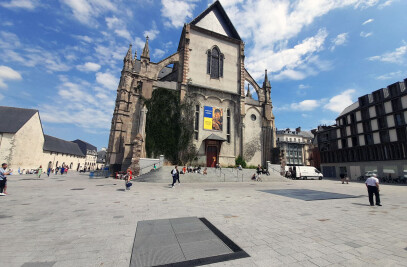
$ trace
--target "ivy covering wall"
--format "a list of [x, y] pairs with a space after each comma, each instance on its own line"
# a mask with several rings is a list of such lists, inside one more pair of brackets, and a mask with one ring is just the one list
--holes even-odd
[[162, 88], [158, 88], [154, 90], [150, 99], [144, 101], [148, 110], [146, 118], [146, 151], [148, 157], [156, 157], [162, 154], [168, 160], [174, 164], [184, 164], [191, 161], [196, 155], [196, 147], [192, 144], [193, 132], [193, 110], [194, 100], [187, 95], [181, 103], [180, 98], [179, 91], [175, 91]]

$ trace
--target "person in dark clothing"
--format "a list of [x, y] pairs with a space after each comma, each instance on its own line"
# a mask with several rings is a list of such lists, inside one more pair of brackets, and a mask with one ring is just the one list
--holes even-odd
[[177, 180], [178, 180], [179, 185], [180, 183], [179, 176], [179, 172], [177, 168], [177, 166], [175, 166], [173, 170], [171, 172], [173, 180], [172, 187], [173, 188]]

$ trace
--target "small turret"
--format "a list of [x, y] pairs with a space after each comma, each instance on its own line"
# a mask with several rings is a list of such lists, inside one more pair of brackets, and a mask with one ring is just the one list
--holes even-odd
[[248, 83], [247, 90], [246, 97], [251, 98], [252, 98], [252, 94], [251, 94], [249, 86], [250, 86]]
[[123, 66], [123, 70], [126, 71], [131, 71], [133, 67], [134, 62], [133, 64], [132, 53], [132, 45], [130, 44], [126, 55], [123, 61], [124, 62]]
[[149, 62], [150, 60], [149, 45], [148, 41], [149, 39], [148, 35], [146, 38], [146, 42], [141, 56], [141, 60], [143, 61], [145, 60]]
[[263, 83], [263, 87], [264, 89], [268, 88], [271, 89], [271, 86], [269, 80], [268, 81], [267, 69], [265, 69], [265, 78]]
[[265, 71], [265, 76], [263, 84], [263, 88], [265, 95], [265, 99], [266, 103], [271, 103], [271, 85], [269, 79], [268, 81], [267, 68]]

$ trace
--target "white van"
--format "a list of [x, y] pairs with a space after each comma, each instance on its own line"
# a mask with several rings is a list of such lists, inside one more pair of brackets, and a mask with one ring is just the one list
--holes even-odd
[[323, 178], [323, 174], [318, 170], [314, 167], [310, 166], [295, 166], [296, 177], [294, 178], [299, 179], [309, 179], [309, 178], [322, 180]]

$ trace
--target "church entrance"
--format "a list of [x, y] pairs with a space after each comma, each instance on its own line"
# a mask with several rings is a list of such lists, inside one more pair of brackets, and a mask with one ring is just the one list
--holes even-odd
[[207, 148], [206, 157], [207, 155], [207, 167], [215, 167], [218, 161], [218, 147], [213, 145], [209, 145]]
[[206, 159], [206, 166], [209, 167], [215, 167], [217, 166], [215, 165], [219, 163], [219, 155], [221, 150], [221, 146], [224, 141], [226, 141], [227, 140], [215, 134], [212, 134], [205, 139], [204, 138], [205, 143]]

